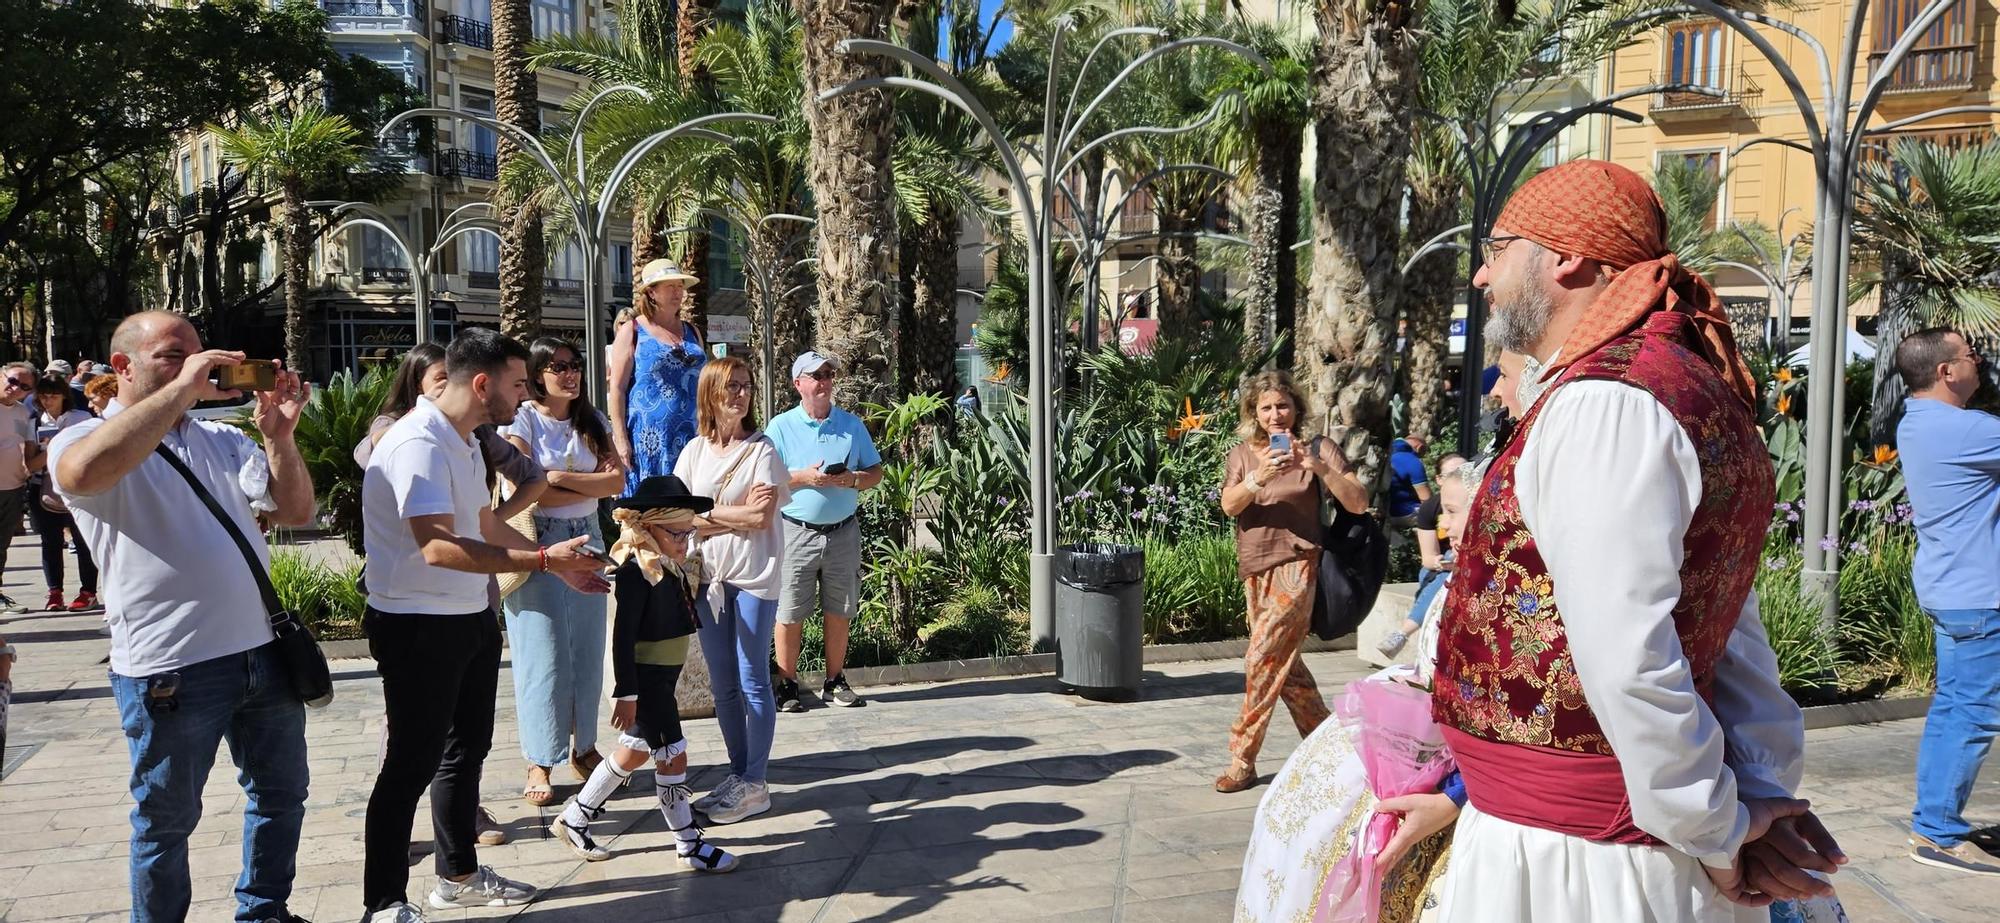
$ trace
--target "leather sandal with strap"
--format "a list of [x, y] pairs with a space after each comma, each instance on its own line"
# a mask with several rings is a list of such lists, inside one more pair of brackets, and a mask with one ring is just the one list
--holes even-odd
[[553, 801], [554, 793], [547, 768], [531, 765], [528, 770], [527, 781], [523, 790], [523, 798], [527, 803], [540, 807], [548, 805]]
[[1217, 777], [1214, 787], [1217, 792], [1228, 794], [1242, 792], [1255, 786], [1258, 781], [1258, 776], [1253, 767], [1239, 773], [1233, 766], [1231, 770]]
[[603, 762], [604, 757], [594, 748], [581, 752], [572, 752], [570, 759], [570, 766], [581, 780], [587, 781], [599, 764]]

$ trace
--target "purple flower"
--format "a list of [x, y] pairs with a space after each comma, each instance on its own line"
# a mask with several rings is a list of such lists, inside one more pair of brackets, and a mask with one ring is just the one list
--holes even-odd
[[1868, 512], [1873, 510], [1875, 506], [1874, 502], [1866, 499], [1861, 499], [1850, 502], [1850, 510], [1856, 512]]
[[1784, 512], [1790, 510], [1791, 506], [1789, 502], [1778, 502], [1774, 504], [1774, 510], [1778, 512]]
[[1799, 513], [1794, 510], [1787, 512], [1786, 517], [1788, 523], [1797, 523], [1800, 519]]
[[1133, 520], [1138, 521], [1143, 520], [1145, 515], [1143, 511], [1135, 510], [1130, 515]]
[[1861, 555], [1868, 552], [1868, 548], [1865, 543], [1858, 541], [1849, 543], [1847, 550], [1849, 554], [1856, 555]]
[[1093, 491], [1086, 489], [1079, 491], [1077, 495], [1078, 499], [1087, 500], [1093, 498], [1095, 495]]
[[1838, 547], [1838, 543], [1836, 539], [1830, 535], [1821, 539], [1819, 543], [1820, 549], [1824, 551], [1833, 551]]
[[1218, 500], [1220, 496], [1220, 491], [1215, 489], [1210, 489], [1205, 494], [1205, 499], [1212, 502]]
[[1770, 558], [1765, 560], [1765, 566], [1769, 569], [1774, 570], [1779, 570], [1784, 567], [1784, 563], [1782, 559], [1778, 558]]
[[1119, 492], [1123, 495], [1128, 497], [1133, 495], [1135, 493], [1135, 489], [1129, 485], [1119, 487]]

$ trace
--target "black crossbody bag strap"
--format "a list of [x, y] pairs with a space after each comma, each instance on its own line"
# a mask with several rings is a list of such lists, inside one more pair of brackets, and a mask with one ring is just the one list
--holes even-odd
[[276, 631], [295, 621], [281, 604], [263, 563], [236, 524], [182, 459], [162, 444], [156, 447], [156, 454], [167, 461], [187, 482], [197, 497], [231, 537], [249, 567], [269, 616], [272, 628]]

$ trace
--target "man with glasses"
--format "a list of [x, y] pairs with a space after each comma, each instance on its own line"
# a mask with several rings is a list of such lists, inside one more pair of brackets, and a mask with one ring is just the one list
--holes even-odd
[[[6, 555], [10, 545], [21, 529], [27, 495], [25, 488], [29, 471], [39, 459], [43, 451], [37, 438], [33, 401], [39, 374], [33, 365], [17, 361], [0, 368], [0, 373], [4, 373], [4, 383], [0, 383], [0, 571], [4, 571]], [[0, 611], [12, 614], [27, 610], [0, 589]]]
[[851, 689], [843, 674], [851, 620], [858, 610], [861, 538], [857, 517], [859, 493], [881, 482], [881, 457], [860, 418], [833, 405], [834, 380], [840, 368], [833, 359], [809, 350], [794, 361], [791, 373], [802, 403], [772, 420], [766, 431], [790, 473], [791, 501], [781, 510], [784, 537], [783, 570], [775, 632], [775, 649], [779, 678], [775, 683], [779, 710], [794, 713], [806, 710], [799, 691], [797, 665], [803, 641], [803, 624], [816, 606], [823, 612], [826, 668], [821, 697], [834, 704], [849, 707], [865, 704]]
[[1973, 843], [1963, 811], [2000, 725], [2000, 417], [1966, 407], [1980, 385], [1979, 356], [1959, 332], [1935, 327], [1912, 334], [1898, 345], [1893, 360], [1910, 393], [1897, 429], [1898, 448], [1919, 540], [1912, 576], [1918, 599], [1933, 623], [1936, 648], [1936, 689], [1916, 756], [1916, 799], [1910, 841], [1912, 859], [1922, 864], [1983, 876], [2000, 876], [2000, 862]]

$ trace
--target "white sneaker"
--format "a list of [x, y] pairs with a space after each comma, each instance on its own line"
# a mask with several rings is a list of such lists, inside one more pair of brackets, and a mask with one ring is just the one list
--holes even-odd
[[731, 773], [708, 793], [701, 798], [693, 801], [691, 806], [698, 811], [707, 812], [727, 799], [729, 793], [744, 783], [737, 774]]
[[429, 897], [429, 905], [436, 909], [452, 909], [462, 907], [493, 906], [511, 906], [532, 900], [536, 894], [536, 889], [527, 884], [506, 879], [496, 874], [489, 866], [481, 865], [477, 872], [463, 882], [454, 882], [441, 877]]
[[551, 823], [549, 829], [553, 837], [564, 844], [586, 861], [593, 862], [603, 861], [611, 857], [611, 852], [595, 842], [587, 828], [580, 829], [569, 824], [564, 818], [565, 811], [559, 813]]
[[7, 614], [22, 614], [27, 611], [26, 607], [17, 602], [12, 598], [4, 593], [0, 593], [0, 613]]
[[768, 812], [772, 807], [767, 783], [742, 782], [705, 814], [712, 824], [726, 824], [733, 823]]
[[402, 902], [390, 907], [375, 911], [364, 917], [362, 923], [426, 923], [426, 918], [418, 908], [406, 902]]

